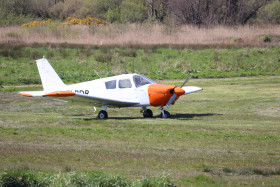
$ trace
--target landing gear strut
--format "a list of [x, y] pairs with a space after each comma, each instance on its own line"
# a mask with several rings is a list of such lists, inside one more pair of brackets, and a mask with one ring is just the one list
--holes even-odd
[[164, 110], [164, 108], [159, 109], [161, 110], [160, 118], [165, 118], [163, 119], [170, 118], [171, 115], [170, 114], [168, 111]]
[[108, 114], [106, 110], [107, 110], [107, 106], [105, 104], [104, 106], [103, 104], [102, 109], [98, 114], [98, 119], [107, 119], [108, 118]]
[[152, 118], [153, 117], [153, 113], [150, 109], [146, 109], [146, 107], [143, 107], [141, 111], [142, 113], [144, 118]]

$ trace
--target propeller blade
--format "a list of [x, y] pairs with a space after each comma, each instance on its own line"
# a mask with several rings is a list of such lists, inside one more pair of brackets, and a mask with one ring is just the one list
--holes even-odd
[[174, 102], [178, 95], [179, 96], [184, 95], [185, 94], [185, 90], [181, 88], [177, 87], [176, 87], [172, 90], [173, 94], [165, 106], [167, 109], [168, 109], [170, 105]]
[[171, 97], [166, 105], [165, 106], [167, 110], [171, 104], [172, 104], [175, 99], [176, 99], [177, 95], [174, 93]]
[[181, 88], [190, 80], [191, 76], [189, 74], [189, 76], [184, 82], [181, 86], [180, 88]]

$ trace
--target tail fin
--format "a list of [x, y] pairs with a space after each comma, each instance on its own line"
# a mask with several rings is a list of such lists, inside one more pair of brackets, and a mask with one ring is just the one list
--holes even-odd
[[37, 65], [41, 79], [44, 90], [47, 93], [53, 91], [64, 90], [66, 86], [55, 71], [52, 67], [48, 61], [44, 56], [42, 59], [36, 60]]

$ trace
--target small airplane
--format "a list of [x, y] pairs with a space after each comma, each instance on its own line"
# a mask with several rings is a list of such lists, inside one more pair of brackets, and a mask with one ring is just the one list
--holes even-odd
[[172, 103], [173, 105], [180, 96], [203, 90], [201, 87], [190, 86], [182, 87], [188, 82], [189, 78], [185, 80], [181, 87], [170, 85], [166, 85], [158, 84], [154, 81], [142, 75], [136, 74], [126, 74], [93, 80], [85, 82], [69, 85], [64, 84], [58, 75], [45, 57], [36, 61], [44, 91], [20, 91], [18, 94], [29, 97], [49, 97], [57, 101], [76, 103], [85, 103], [94, 105], [94, 110], [96, 111], [95, 105], [101, 105], [102, 109], [98, 114], [99, 119], [108, 119], [107, 106], [120, 107], [142, 107], [141, 111], [145, 119], [146, 118], [153, 118], [153, 112], [146, 107], [148, 106], [160, 107], [161, 113], [159, 118], [170, 118], [170, 113], [164, 109], [169, 108]]

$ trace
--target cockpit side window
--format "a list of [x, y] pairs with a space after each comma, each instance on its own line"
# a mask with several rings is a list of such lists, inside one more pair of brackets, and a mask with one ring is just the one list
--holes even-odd
[[131, 88], [132, 86], [130, 79], [123, 79], [119, 80], [119, 88]]
[[155, 82], [143, 76], [139, 75], [134, 75], [133, 78], [134, 84], [135, 82], [135, 87], [137, 88], [147, 84], [154, 84]]
[[112, 80], [112, 81], [105, 82], [106, 89], [116, 89], [116, 80]]

